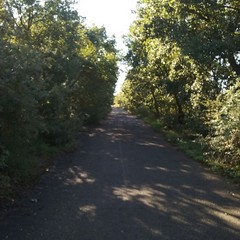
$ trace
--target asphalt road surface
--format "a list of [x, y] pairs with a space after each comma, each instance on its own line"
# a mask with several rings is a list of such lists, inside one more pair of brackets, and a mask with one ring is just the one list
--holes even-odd
[[18, 207], [0, 215], [0, 240], [22, 240], [134, 240], [212, 240], [240, 240], [240, 197], [238, 187], [211, 173], [176, 149], [165, 142], [160, 135], [155, 133], [141, 121], [119, 109], [114, 109], [107, 120], [90, 132], [79, 134], [79, 147], [75, 152], [61, 156], [56, 161], [55, 165], [44, 175], [35, 189], [19, 202]]

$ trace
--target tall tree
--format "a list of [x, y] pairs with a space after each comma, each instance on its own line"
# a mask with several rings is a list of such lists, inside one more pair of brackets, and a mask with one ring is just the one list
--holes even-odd
[[126, 59], [129, 65], [127, 80], [123, 87], [123, 103], [130, 109], [145, 115], [154, 115], [169, 127], [174, 128], [181, 125], [180, 129], [185, 128], [194, 134], [199, 134], [205, 139], [209, 149], [222, 159], [221, 164], [225, 161], [232, 164], [232, 169], [237, 169], [240, 160], [231, 163], [230, 154], [232, 159], [239, 159], [239, 153], [237, 149], [239, 136], [239, 111], [233, 114], [232, 109], [239, 108], [239, 99], [240, 47], [240, 2], [235, 0], [163, 0], [159, 1], [153, 0], [140, 0], [138, 7], [136, 20], [132, 25], [127, 40], [128, 52]]
[[33, 0], [5, 0], [0, 2], [0, 53], [1, 57], [0, 64], [0, 168], [4, 165], [4, 174], [15, 175], [11, 170], [26, 169], [26, 165], [22, 159], [33, 159], [23, 155], [35, 154], [50, 145], [63, 145], [71, 141], [85, 121], [100, 121], [110, 110], [112, 102], [114, 89], [117, 78], [117, 52], [114, 38], [109, 38], [104, 28], [87, 28], [83, 20], [74, 9], [72, 0], [47, 0], [43, 1]]

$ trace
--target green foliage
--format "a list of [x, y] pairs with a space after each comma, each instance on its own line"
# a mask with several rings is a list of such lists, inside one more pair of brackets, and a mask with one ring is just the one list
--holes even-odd
[[237, 84], [228, 90], [221, 94], [219, 96], [211, 107], [209, 113], [209, 123], [211, 131], [211, 135], [207, 139], [210, 145], [211, 152], [209, 154], [219, 157], [221, 160], [221, 162], [230, 165], [234, 169], [239, 170], [240, 162], [240, 112], [236, 109], [240, 109], [240, 81], [238, 81]]
[[205, 144], [203, 140], [197, 136], [194, 136], [192, 132], [188, 129], [184, 129], [183, 130], [182, 125], [180, 129], [170, 129], [166, 126], [164, 122], [159, 120], [146, 119], [146, 122], [150, 124], [150, 125], [156, 132], [160, 132], [166, 137], [167, 141], [177, 146], [182, 150], [189, 156], [197, 160], [198, 161], [203, 162], [204, 160], [204, 154]]
[[5, 170], [8, 166], [7, 164], [9, 156], [9, 152], [6, 150], [4, 146], [0, 145], [0, 171], [1, 171]]
[[3, 175], [1, 172], [0, 174], [0, 201], [10, 197], [11, 193], [11, 180], [9, 176]]
[[8, 169], [9, 167], [8, 173], [9, 177], [15, 181], [15, 184], [23, 184], [25, 185], [33, 182], [38, 176], [41, 171], [42, 171], [41, 166], [41, 162], [37, 157], [29, 155], [26, 151], [27, 151], [27, 149], [20, 153], [18, 152], [13, 153], [8, 162]]
[[117, 64], [118, 57], [114, 39], [107, 36], [104, 28], [87, 28], [81, 18], [73, 8], [72, 1], [68, 0], [49, 0], [41, 2], [36, 0], [2, 0], [0, 4], [0, 89], [0, 171], [5, 181], [9, 176], [17, 181], [25, 182], [25, 178], [36, 175], [41, 164], [35, 155], [41, 154], [53, 148], [66, 145], [72, 142], [75, 136], [85, 122], [92, 121], [98, 121], [105, 117], [110, 110], [118, 71]]
[[[129, 66], [127, 77], [120, 94], [121, 98], [121, 105], [133, 112], [141, 115], [145, 118], [156, 119], [153, 128], [161, 128], [157, 123], [166, 127], [166, 134], [168, 139], [184, 148], [191, 156], [195, 155], [203, 159], [198, 150], [205, 151], [206, 162], [211, 162], [225, 170], [228, 175], [237, 176], [239, 172], [240, 126], [239, 118], [240, 100], [239, 83], [240, 67], [239, 56], [240, 50], [239, 17], [240, 5], [239, 1], [232, 0], [226, 1], [219, 1], [177, 0], [169, 1], [141, 0], [138, 5], [137, 18], [132, 25], [126, 41], [129, 50], [125, 58]], [[205, 149], [200, 149], [203, 144]]]

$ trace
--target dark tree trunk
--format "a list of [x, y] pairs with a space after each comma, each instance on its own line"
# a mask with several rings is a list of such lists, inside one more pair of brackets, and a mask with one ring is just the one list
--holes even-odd
[[177, 109], [178, 119], [178, 123], [183, 124], [184, 122], [185, 115], [183, 110], [182, 105], [179, 100], [177, 96], [178, 95], [174, 95], [175, 101], [176, 101]]
[[240, 76], [240, 64], [238, 64], [235, 58], [233, 53], [229, 53], [231, 54], [228, 54], [228, 60], [233, 70], [236, 72], [237, 76]]

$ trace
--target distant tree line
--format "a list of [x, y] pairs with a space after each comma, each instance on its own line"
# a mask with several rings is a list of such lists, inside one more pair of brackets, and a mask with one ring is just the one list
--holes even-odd
[[93, 27], [89, 28], [84, 24], [84, 19], [79, 16], [71, 0], [47, 0], [43, 1], [33, 0], [1, 0], [0, 5], [0, 140], [0, 194], [10, 183], [10, 179], [15, 177], [19, 174], [28, 176], [32, 170], [27, 171], [28, 167], [32, 165], [34, 156], [47, 151], [49, 146], [62, 146], [71, 141], [83, 124], [100, 120], [110, 111], [118, 71], [117, 62], [117, 52], [115, 48], [115, 40], [107, 36], [104, 28]]
[[240, 0], [163, 0], [159, 1], [151, 0], [140, 0], [136, 14], [137, 18], [130, 28], [130, 32], [126, 38], [126, 43], [129, 49], [126, 58], [130, 69], [121, 92], [117, 97], [120, 104], [131, 111], [149, 117], [157, 119], [170, 129], [186, 129], [194, 139], [203, 140], [207, 147], [205, 154], [210, 155], [219, 162], [219, 166], [223, 168], [227, 165], [231, 174], [239, 174], [240, 170]]

